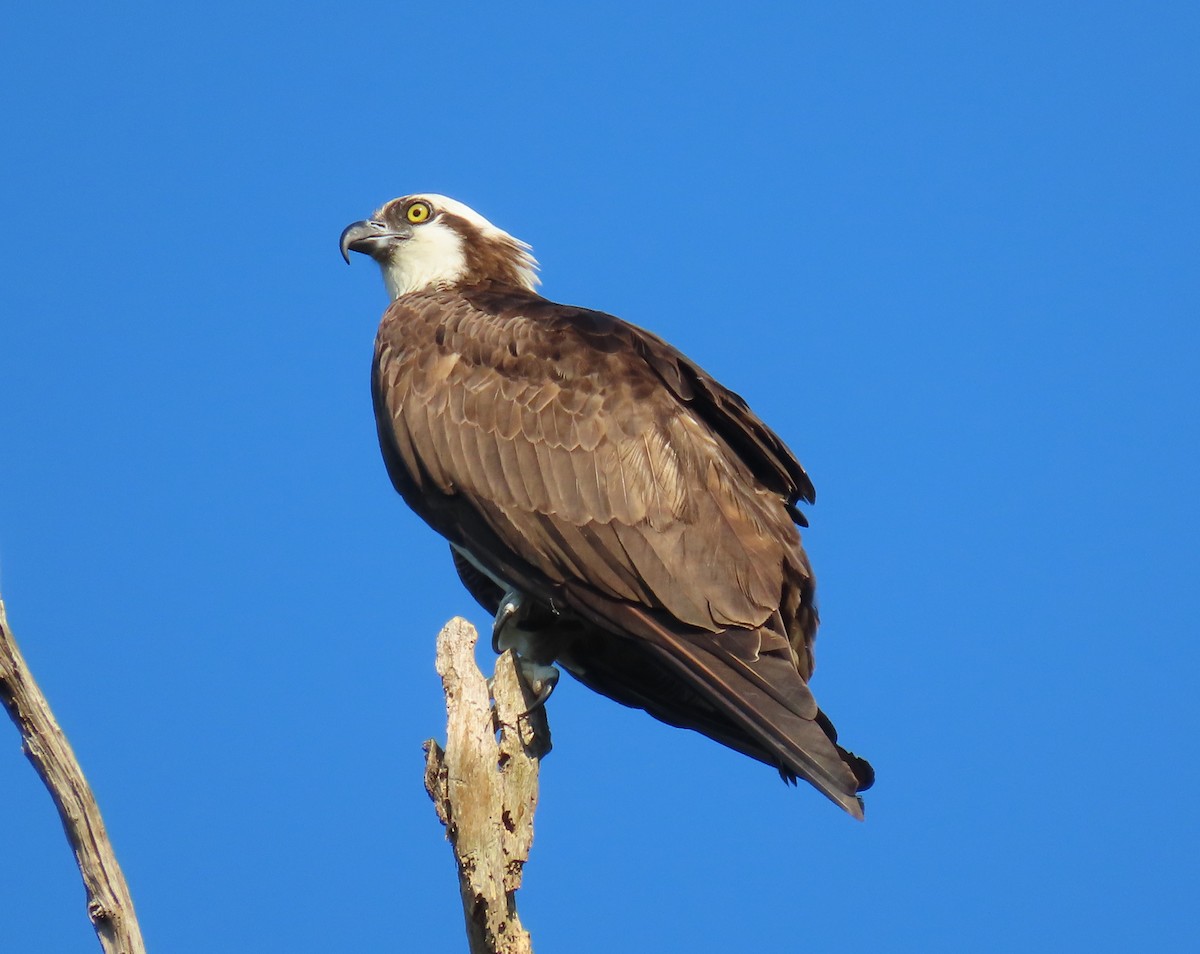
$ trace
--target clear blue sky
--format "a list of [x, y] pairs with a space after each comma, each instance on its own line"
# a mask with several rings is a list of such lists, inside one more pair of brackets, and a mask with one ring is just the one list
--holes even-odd
[[[769, 769], [564, 682], [550, 705], [554, 737], [521, 908], [539, 951], [1186, 951], [1195, 943], [1197, 508], [1200, 281], [1200, 15], [1192, 4], [490, 4], [452, 13], [444, 3], [123, 5], [13, 4], [0, 39], [4, 150], [0, 150], [0, 584], [18, 637], [93, 781], [155, 952], [464, 950], [451, 856], [421, 785], [421, 741], [444, 730], [432, 645], [441, 622], [458, 612], [486, 622], [455, 581], [444, 547], [391, 492], [376, 448], [367, 385], [372, 338], [386, 296], [371, 263], [339, 261], [338, 232], [391, 196], [427, 189], [456, 196], [536, 247], [547, 296], [610, 311], [660, 332], [736, 390], [795, 447], [819, 489], [807, 537], [824, 609], [815, 690], [850, 744], [873, 761], [880, 777], [860, 826], [807, 788], [787, 789]], [[0, 725], [0, 950], [21, 954], [95, 950], [78, 877], [50, 803], [8, 728]]]

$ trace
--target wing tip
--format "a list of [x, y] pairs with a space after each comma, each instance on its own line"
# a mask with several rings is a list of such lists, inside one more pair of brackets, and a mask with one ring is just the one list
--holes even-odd
[[856, 793], [848, 793], [816, 784], [815, 788], [823, 794], [857, 820], [865, 821], [865, 803], [863, 798]]
[[[848, 791], [831, 784], [825, 784], [811, 773], [800, 774], [788, 767], [782, 765], [776, 766], [784, 783], [796, 787], [800, 778], [804, 778], [816, 789], [859, 821], [865, 821], [865, 801], [857, 792], [865, 790], [874, 782], [874, 774], [868, 762], [849, 753], [844, 753], [851, 758], [846, 759], [847, 766], [854, 775], [858, 783], [855, 791]], [[866, 775], [862, 774], [865, 768]]]

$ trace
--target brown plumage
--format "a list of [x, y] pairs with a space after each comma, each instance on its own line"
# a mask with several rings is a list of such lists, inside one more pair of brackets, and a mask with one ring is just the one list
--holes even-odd
[[872, 782], [871, 767], [836, 744], [836, 734], [808, 691], [817, 621], [812, 572], [800, 542], [798, 502], [814, 500], [812, 484], [791, 451], [741, 400], [660, 338], [610, 315], [551, 302], [533, 292], [532, 260], [523, 246], [456, 202], [435, 196], [409, 196], [386, 205], [371, 222], [355, 223], [343, 233], [343, 249], [364, 251], [379, 260], [395, 299], [384, 314], [376, 342], [372, 387], [380, 444], [391, 481], [411, 507], [454, 546], [459, 575], [480, 604], [494, 613], [507, 587], [534, 599], [523, 624], [538, 662], [556, 661], [591, 688], [673, 725], [688, 727], [779, 769], [786, 779], [805, 778], [856, 817], [863, 817], [859, 792]]

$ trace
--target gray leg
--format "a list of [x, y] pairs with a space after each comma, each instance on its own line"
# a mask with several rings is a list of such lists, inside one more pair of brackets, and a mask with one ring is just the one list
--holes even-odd
[[533, 634], [520, 628], [527, 614], [528, 599], [526, 595], [515, 590], [508, 590], [501, 600], [495, 615], [492, 639], [492, 649], [498, 654], [510, 648], [517, 652], [518, 668], [525, 683], [534, 694], [535, 699], [529, 711], [533, 711], [545, 704], [559, 679], [559, 672], [554, 666], [533, 661], [535, 656]]

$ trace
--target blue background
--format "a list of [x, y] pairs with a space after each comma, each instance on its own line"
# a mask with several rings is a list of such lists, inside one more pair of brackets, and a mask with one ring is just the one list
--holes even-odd
[[[564, 682], [550, 706], [554, 738], [520, 910], [539, 951], [1185, 951], [1195, 946], [1197, 491], [1200, 13], [1189, 3], [1003, 4], [232, 4], [17, 4], [6, 12], [0, 54], [4, 147], [0, 155], [0, 582], [16, 634], [95, 786], [152, 951], [465, 950], [451, 854], [422, 787], [421, 741], [443, 732], [444, 709], [432, 663], [435, 632], [456, 612], [487, 622], [455, 581], [444, 545], [394, 497], [377, 454], [367, 387], [372, 338], [386, 295], [370, 262], [340, 263], [340, 229], [395, 195], [430, 190], [455, 196], [536, 247], [548, 297], [607, 310], [660, 332], [741, 394], [797, 450], [819, 489], [806, 542], [818, 574], [824, 619], [814, 690], [849, 742], [879, 771], [861, 826], [806, 787], [788, 790], [769, 769]], [[0, 727], [0, 949], [18, 954], [95, 950], [78, 877], [51, 804], [8, 729]]]

